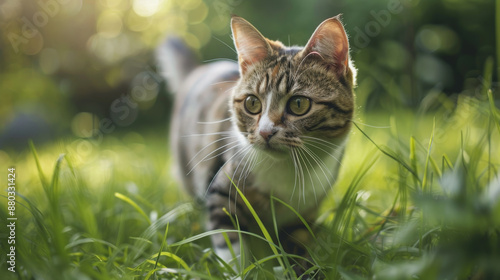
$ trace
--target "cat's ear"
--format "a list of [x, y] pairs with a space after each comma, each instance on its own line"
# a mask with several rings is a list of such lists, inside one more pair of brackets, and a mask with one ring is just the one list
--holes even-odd
[[234, 43], [238, 54], [238, 59], [241, 73], [244, 74], [251, 65], [261, 61], [271, 54], [271, 47], [266, 39], [252, 24], [240, 17], [236, 16], [232, 16], [231, 22], [231, 26]]
[[330, 18], [322, 22], [317, 28], [309, 40], [306, 46], [302, 52], [304, 57], [309, 56], [318, 57], [322, 59], [332, 66], [334, 71], [339, 75], [344, 75], [348, 67], [349, 59], [349, 48], [347, 36], [342, 24], [337, 15], [336, 17]]

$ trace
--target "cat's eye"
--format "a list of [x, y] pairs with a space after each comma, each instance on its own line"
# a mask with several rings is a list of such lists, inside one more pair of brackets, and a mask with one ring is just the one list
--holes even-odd
[[251, 114], [257, 114], [261, 112], [262, 106], [262, 105], [260, 101], [256, 96], [252, 95], [250, 95], [245, 99], [245, 103], [244, 104], [246, 110]]
[[288, 102], [288, 111], [294, 115], [301, 116], [307, 113], [311, 107], [311, 102], [309, 98], [302, 96], [293, 96]]

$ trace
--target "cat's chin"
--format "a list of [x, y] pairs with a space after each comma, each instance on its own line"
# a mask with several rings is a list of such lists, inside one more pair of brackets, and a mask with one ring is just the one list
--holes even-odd
[[279, 146], [271, 145], [273, 146], [267, 145], [254, 145], [261, 153], [261, 154], [270, 158], [274, 160], [283, 160], [289, 157], [289, 148], [285, 146]]

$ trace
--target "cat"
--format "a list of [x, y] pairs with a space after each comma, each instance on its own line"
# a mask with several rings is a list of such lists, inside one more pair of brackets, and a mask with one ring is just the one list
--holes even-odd
[[[157, 57], [170, 89], [176, 96], [172, 117], [170, 140], [178, 177], [183, 187], [204, 205], [207, 216], [206, 230], [235, 229], [235, 219], [242, 230], [260, 234], [260, 230], [254, 218], [234, 187], [239, 188], [251, 204], [267, 229], [272, 230], [276, 221], [278, 230], [293, 238], [292, 230], [302, 227], [302, 223], [294, 213], [281, 203], [275, 203], [275, 218], [271, 214], [271, 196], [278, 198], [291, 206], [306, 219], [313, 220], [319, 204], [335, 183], [350, 130], [355, 98], [354, 92], [356, 71], [350, 58], [348, 39], [339, 16], [327, 19], [320, 24], [304, 47], [286, 47], [280, 42], [267, 39], [249, 22], [239, 16], [231, 16], [231, 29], [239, 62], [221, 61], [198, 65], [191, 51], [178, 39], [171, 37], [157, 49]], [[245, 234], [242, 241], [237, 233], [229, 232], [228, 236], [231, 243], [232, 251], [221, 233], [211, 236], [216, 253], [228, 263], [232, 260], [238, 264], [240, 258], [249, 258], [258, 249]], [[239, 256], [241, 244], [245, 252], [245, 256]]]

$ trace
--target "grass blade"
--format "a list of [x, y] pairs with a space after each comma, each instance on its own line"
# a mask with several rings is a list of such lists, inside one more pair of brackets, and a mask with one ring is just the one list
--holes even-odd
[[426, 163], [425, 161], [424, 173], [422, 183], [422, 187], [423, 191], [426, 191], [427, 189], [428, 173], [428, 169], [431, 156], [431, 152], [433, 143], [435, 128], [435, 119], [434, 119], [432, 131], [427, 150]]
[[488, 90], [487, 94], [490, 106], [491, 116], [493, 119], [497, 127], [499, 134], [500, 132], [500, 114], [498, 109], [496, 108], [495, 103], [492, 92], [491, 90]]
[[[255, 211], [253, 207], [241, 191], [236, 185], [230, 177], [226, 174], [232, 184], [235, 188], [256, 221], [271, 249], [275, 255], [279, 255], [279, 254], [269, 233], [265, 227], [261, 220]], [[278, 256], [278, 261], [281, 267], [285, 268], [281, 255], [279, 258]]]
[[[232, 232], [237, 233], [239, 232], [243, 234], [257, 238], [263, 241], [267, 241], [267, 239], [257, 234], [250, 232], [233, 229], [218, 229], [216, 230], [206, 231], [197, 235], [187, 238], [170, 245], [169, 247], [177, 247], [183, 245], [185, 245], [204, 238], [217, 234], [221, 234], [225, 232], [227, 233], [231, 233]], [[271, 245], [275, 247], [276, 248], [280, 248], [275, 244], [273, 243], [269, 245]]]
[[[61, 165], [64, 158], [65, 160], [65, 156], [66, 155], [62, 154], [57, 159], [53, 174], [52, 179], [49, 190], [50, 190], [50, 197], [51, 203], [53, 207], [58, 207], [59, 189], [59, 174], [61, 169]], [[57, 212], [57, 209], [53, 209], [56, 210]]]
[[33, 142], [31, 139], [29, 142], [29, 146], [32, 154], [35, 160], [35, 161], [40, 179], [41, 182], [44, 189], [46, 193], [48, 193], [48, 189], [49, 187], [48, 182], [43, 172], [39, 159], [38, 155]]
[[481, 95], [484, 97], [486, 97], [489, 90], [491, 89], [493, 72], [494, 62], [493, 58], [491, 56], [486, 59], [483, 74], [484, 75], [481, 82], [482, 82], [482, 86]]
[[283, 253], [283, 260], [286, 266], [288, 271], [290, 271], [291, 275], [290, 276], [294, 278], [296, 278], [297, 277], [293, 269], [289, 269], [293, 266], [291, 266], [289, 261], [287, 252], [285, 252], [284, 248], [281, 242], [279, 233], [278, 224], [276, 216], [274, 201], [273, 200], [274, 196], [271, 195], [271, 205], [270, 203], [271, 209], [271, 214], [273, 218], [273, 225], [276, 236], [277, 241], [280, 249]]
[[497, 54], [496, 52], [497, 58], [497, 73], [498, 77], [497, 78], [500, 83], [500, 0], [497, 0], [496, 3], [496, 10], [495, 14], [496, 22], [495, 27], [496, 25], [496, 48]]
[[[183, 260], [178, 256], [170, 252], [160, 252], [162, 253], [158, 253], [151, 256], [150, 257], [149, 259], [154, 259], [156, 258], [158, 260], [160, 256], [165, 256], [175, 261], [176, 262], [187, 271], [190, 271], [191, 269], [184, 260]], [[155, 267], [158, 263], [156, 260], [155, 265]], [[155, 268], [156, 270], [156, 267]]]
[[[243, 272], [243, 275], [245, 275], [249, 273], [252, 269], [254, 269], [259, 266], [268, 261], [279, 258], [281, 256], [277, 255], [273, 255], [261, 259], [251, 264], [247, 267], [245, 269]], [[303, 257], [296, 255], [289, 255], [289, 256], [294, 258], [303, 260], [309, 262], [311, 261]]]
[[156, 260], [154, 267], [154, 269], [156, 269], [159, 261], [159, 257], [161, 254], [163, 250], [164, 246], [166, 242], [167, 236], [168, 234], [169, 224], [167, 224], [163, 239], [162, 240], [162, 241], [159, 252], [158, 258]]
[[149, 224], [151, 224], [151, 220], [149, 218], [139, 205], [133, 201], [133, 200], [126, 196], [120, 193], [117, 192], [113, 195], [118, 198], [132, 206], [137, 212], [143, 216], [148, 223]]
[[280, 203], [292, 211], [301, 221], [307, 229], [314, 239], [316, 239], [316, 237], [314, 233], [305, 219], [291, 206], [285, 202], [278, 198], [274, 196], [270, 196], [272, 201], [276, 201]]
[[[414, 136], [410, 137], [410, 155], [409, 155], [411, 166], [415, 171], [416, 174], [418, 174], [418, 163], [416, 153], [415, 140]], [[418, 179], [413, 176], [412, 178], [414, 182], [415, 185], [418, 185]]]
[[[239, 243], [240, 245], [240, 254], [241, 256], [245, 256], [245, 247], [241, 241], [242, 240], [243, 240], [240, 226], [239, 221], [237, 216], [235, 216], [235, 218], [229, 213], [225, 207], [221, 208], [230, 219], [233, 225], [238, 231], [238, 237], [240, 241]], [[236, 257], [235, 253], [229, 238], [226, 232], [222, 233], [222, 234], [224, 238], [233, 259], [237, 258]], [[237, 263], [237, 266], [238, 272], [241, 272], [243, 267], [245, 266], [244, 261], [245, 263], [245, 258], [243, 257], [241, 258], [240, 259], [240, 263]]]
[[383, 149], [370, 138], [357, 124], [353, 122], [353, 123], [362, 134], [371, 142], [376, 146], [378, 150], [379, 150], [384, 154], [394, 160], [400, 164], [406, 169], [421, 183], [420, 178], [419, 178], [417, 173], [406, 163], [402, 160], [393, 155], [389, 152]]

